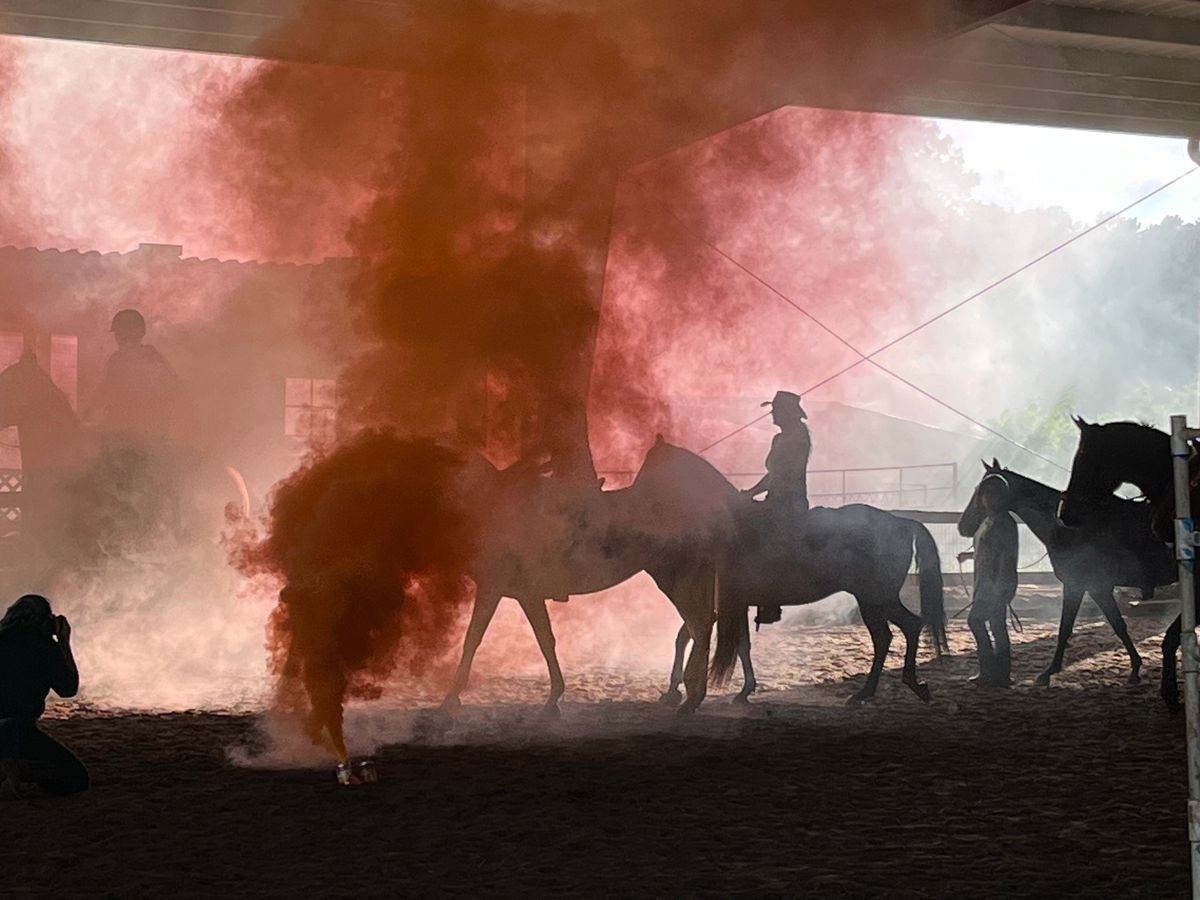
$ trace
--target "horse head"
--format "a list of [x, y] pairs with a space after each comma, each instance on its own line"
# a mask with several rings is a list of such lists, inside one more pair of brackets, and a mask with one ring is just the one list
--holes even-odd
[[959, 519], [958, 528], [960, 535], [967, 537], [973, 536], [978, 529], [986, 515], [980, 496], [980, 490], [985, 480], [992, 475], [999, 475], [1007, 479], [1007, 470], [1003, 469], [998, 460], [994, 457], [990, 464], [985, 460], [980, 460], [984, 470], [984, 474], [971, 496]]
[[78, 421], [68, 399], [38, 363], [31, 350], [27, 350], [20, 359], [0, 372], [0, 428], [14, 426], [20, 427], [41, 424], [53, 425], [61, 422], [77, 426]]
[[1134, 484], [1149, 498], [1157, 500], [1170, 482], [1169, 436], [1147, 425], [1133, 422], [1090, 423], [1079, 417], [1072, 417], [1080, 433], [1080, 441], [1073, 460], [1070, 479], [1059, 506], [1059, 519], [1067, 526], [1079, 526], [1088, 513], [1102, 506], [1122, 483]]

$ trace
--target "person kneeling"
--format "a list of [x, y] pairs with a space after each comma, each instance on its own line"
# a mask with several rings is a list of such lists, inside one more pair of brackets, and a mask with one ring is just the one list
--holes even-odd
[[70, 646], [71, 629], [66, 617], [54, 615], [47, 599], [37, 595], [26, 595], [16, 601], [0, 621], [0, 794], [19, 795], [22, 783], [34, 783], [52, 795], [61, 796], [87, 790], [90, 778], [83, 764], [67, 749], [37, 727], [50, 689], [63, 698], [73, 697], [78, 692], [79, 674]]

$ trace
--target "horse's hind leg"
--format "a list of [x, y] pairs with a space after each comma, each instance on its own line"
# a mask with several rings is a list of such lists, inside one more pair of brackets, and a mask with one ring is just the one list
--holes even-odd
[[556, 718], [559, 714], [558, 702], [565, 690], [565, 682], [556, 655], [556, 644], [544, 599], [517, 598], [532, 628], [539, 647], [547, 664], [550, 681], [550, 691], [544, 707], [545, 714]]
[[679, 709], [680, 714], [687, 714], [695, 711], [706, 696], [708, 677], [708, 668], [710, 644], [713, 625], [712, 616], [710, 614], [688, 624], [693, 642], [693, 646], [685, 668], [686, 699]]
[[1094, 592], [1092, 596], [1115, 633], [1121, 641], [1130, 659], [1131, 670], [1127, 683], [1135, 684], [1140, 682], [1140, 669], [1142, 665], [1142, 660], [1129, 634], [1128, 630], [1110, 586], [1107, 590]]
[[673, 663], [668, 688], [660, 697], [659, 702], [664, 705], [677, 706], [683, 701], [683, 695], [679, 689], [684, 680], [684, 665], [687, 646], [691, 638], [686, 621], [681, 627], [676, 637]]
[[892, 638], [892, 633], [881, 607], [859, 601], [859, 607], [862, 618], [872, 638], [874, 653], [872, 664], [866, 683], [862, 689], [850, 698], [848, 702], [852, 705], [856, 705], [874, 696]]
[[736, 695], [733, 702], [744, 706], [749, 703], [749, 696], [757, 690], [757, 685], [752, 662], [748, 625], [739, 642], [738, 653], [742, 666], [744, 682], [742, 690]]
[[499, 595], [482, 593], [477, 589], [471, 616], [464, 639], [462, 654], [451, 688], [442, 704], [442, 709], [448, 711], [458, 709], [461, 705], [460, 694], [467, 686], [474, 656], [501, 599]]
[[918, 679], [916, 668], [916, 659], [923, 623], [921, 618], [904, 607], [897, 595], [894, 602], [888, 604], [887, 617], [902, 629], [906, 642], [902, 681], [922, 700], [928, 702], [932, 699], [927, 685]]
[[1064, 586], [1061, 616], [1056, 648], [1054, 656], [1050, 664], [1035, 680], [1035, 684], [1042, 686], [1048, 686], [1052, 676], [1058, 674], [1062, 669], [1065, 652], [1070, 639], [1083, 597], [1083, 588]]
[[1167, 630], [1162, 641], [1162, 676], [1160, 693], [1170, 712], [1177, 713], [1182, 709], [1176, 672], [1177, 662], [1177, 653], [1180, 645], [1181, 633], [1181, 619], [1177, 616]]

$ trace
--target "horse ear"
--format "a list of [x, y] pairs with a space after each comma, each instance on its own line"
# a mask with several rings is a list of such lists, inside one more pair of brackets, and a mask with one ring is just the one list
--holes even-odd
[[993, 460], [991, 466], [991, 471], [1000, 471], [1002, 467], [997, 458], [993, 456]]
[[1089, 427], [1089, 423], [1084, 419], [1080, 416], [1072, 416], [1072, 419], [1077, 426], [1081, 431], [1087, 427]]

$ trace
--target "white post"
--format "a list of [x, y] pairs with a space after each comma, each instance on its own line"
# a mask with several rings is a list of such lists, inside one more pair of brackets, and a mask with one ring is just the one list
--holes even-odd
[[1193, 900], [1200, 900], [1200, 651], [1197, 640], [1194, 595], [1194, 567], [1195, 547], [1191, 513], [1188, 464], [1188, 438], [1200, 435], [1200, 431], [1188, 431], [1185, 415], [1171, 416], [1171, 438], [1175, 499], [1175, 545], [1179, 571], [1179, 590], [1181, 601], [1181, 643], [1184, 689], [1186, 741], [1188, 770], [1188, 818]]

